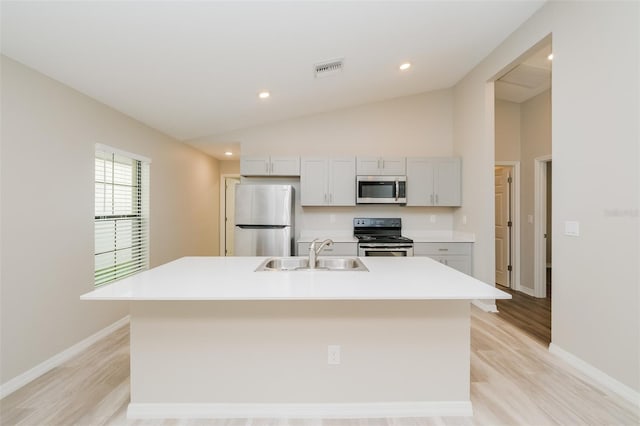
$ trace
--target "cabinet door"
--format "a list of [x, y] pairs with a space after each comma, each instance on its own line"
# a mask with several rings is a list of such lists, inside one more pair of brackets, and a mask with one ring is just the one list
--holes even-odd
[[329, 201], [331, 205], [340, 206], [356, 206], [356, 181], [355, 183], [356, 169], [355, 158], [351, 157], [349, 158], [338, 158], [329, 160]]
[[381, 168], [381, 159], [378, 157], [357, 157], [357, 166], [356, 170], [358, 175], [380, 175], [382, 171]]
[[279, 176], [300, 176], [300, 161], [299, 157], [275, 157], [270, 157], [271, 164], [270, 175]]
[[435, 161], [434, 173], [434, 183], [435, 205], [442, 206], [461, 206], [461, 183], [460, 158], [451, 158], [449, 159], [439, 159]]
[[300, 185], [300, 197], [302, 206], [317, 206], [326, 205], [328, 201], [327, 180], [328, 180], [327, 167], [327, 160], [324, 158], [301, 158]]
[[385, 175], [406, 175], [406, 157], [389, 158], [391, 157], [382, 157], [381, 160], [381, 170], [380, 174]]
[[244, 176], [264, 176], [269, 175], [270, 169], [270, 161], [268, 156], [242, 156], [240, 162], [240, 174]]
[[427, 158], [409, 158], [407, 161], [407, 188], [406, 192], [407, 196], [407, 206], [430, 206], [434, 205], [434, 196], [433, 191], [434, 179], [433, 162]]

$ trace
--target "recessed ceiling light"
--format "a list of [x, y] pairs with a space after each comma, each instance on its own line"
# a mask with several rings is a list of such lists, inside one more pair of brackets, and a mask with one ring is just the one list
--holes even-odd
[[410, 68], [411, 67], [411, 63], [407, 62], [403, 63], [399, 66], [400, 70], [404, 71]]
[[227, 156], [231, 156], [234, 154], [230, 151], [227, 151], [223, 153], [225, 154], [223, 155]]
[[547, 57], [548, 60], [553, 60], [553, 53], [550, 53]]
[[266, 91], [261, 91], [263, 92], [259, 92], [258, 97], [261, 99], [266, 99], [270, 97], [270, 92]]

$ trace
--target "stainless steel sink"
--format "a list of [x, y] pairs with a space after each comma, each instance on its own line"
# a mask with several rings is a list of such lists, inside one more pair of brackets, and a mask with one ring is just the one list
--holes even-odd
[[358, 257], [318, 257], [316, 263], [316, 268], [309, 268], [309, 259], [306, 257], [274, 257], [266, 260], [259, 265], [256, 271], [312, 271], [369, 271]]

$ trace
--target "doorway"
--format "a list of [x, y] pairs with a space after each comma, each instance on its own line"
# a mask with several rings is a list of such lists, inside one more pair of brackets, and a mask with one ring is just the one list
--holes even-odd
[[221, 181], [221, 200], [220, 249], [220, 256], [234, 256], [234, 241], [235, 219], [235, 191], [236, 185], [240, 183], [240, 177], [235, 175], [223, 175]]
[[[546, 285], [550, 283], [551, 259], [551, 99], [552, 95], [551, 80], [552, 65], [551, 36], [548, 36], [501, 71], [494, 80], [495, 192], [495, 284], [512, 295], [513, 299], [495, 301], [499, 314], [512, 324], [540, 340], [544, 345], [551, 342], [551, 308], [550, 291]], [[516, 163], [521, 169], [521, 175], [515, 177]], [[522, 197], [516, 200], [514, 188]]]

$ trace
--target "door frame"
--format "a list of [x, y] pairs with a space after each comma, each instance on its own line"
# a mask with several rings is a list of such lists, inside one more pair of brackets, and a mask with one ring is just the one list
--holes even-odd
[[241, 178], [240, 174], [222, 174], [220, 177], [220, 185], [219, 196], [220, 200], [219, 205], [220, 205], [219, 220], [219, 256], [226, 256], [226, 225], [225, 221], [226, 215], [226, 182], [227, 178], [235, 178], [239, 179]]
[[[510, 250], [512, 255], [512, 268], [510, 288], [516, 291], [521, 291], [520, 255], [520, 161], [496, 161], [494, 166], [505, 166], [512, 167], [514, 184], [511, 185], [510, 197], [512, 202], [512, 212], [511, 219], [513, 223], [512, 229], [513, 233]], [[494, 183], [494, 195], [495, 193], [495, 181]], [[495, 239], [495, 230], [494, 237]]]
[[551, 154], [534, 158], [534, 296], [540, 298], [546, 298], [546, 270], [547, 266], [546, 257], [546, 240], [544, 236], [546, 231], [547, 222], [546, 218], [547, 198], [547, 167], [552, 158]]

